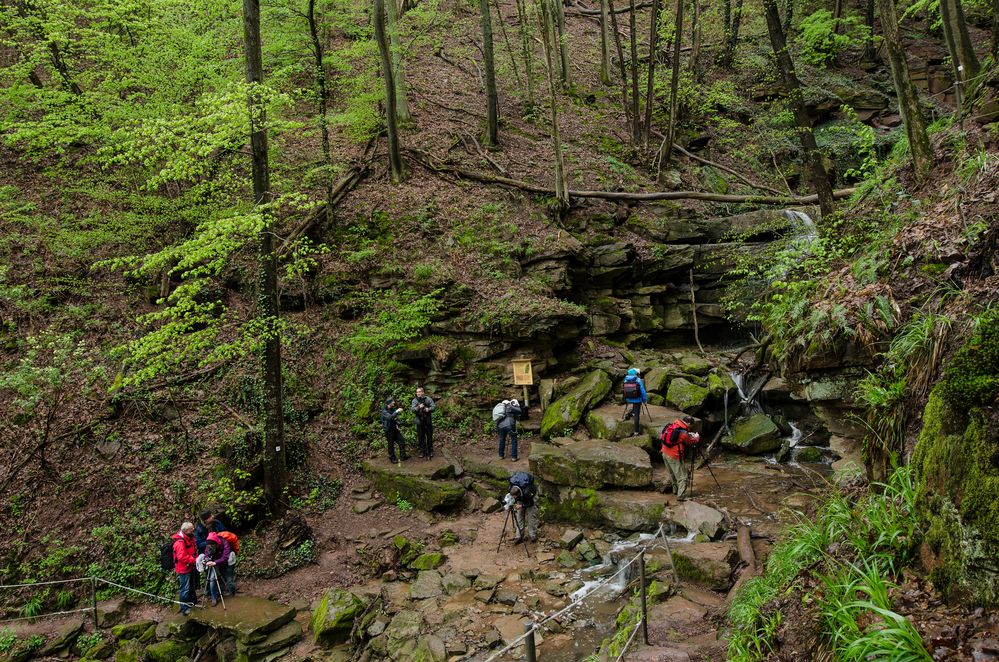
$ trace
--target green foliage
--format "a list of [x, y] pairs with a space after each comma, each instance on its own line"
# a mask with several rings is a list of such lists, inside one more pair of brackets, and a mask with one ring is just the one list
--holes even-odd
[[403, 498], [397, 494], [395, 502], [396, 507], [402, 512], [406, 513], [412, 511], [414, 507], [413, 504]]
[[10, 628], [6, 627], [0, 630], [0, 653], [5, 653], [11, 650], [17, 642], [17, 635]]
[[227, 468], [226, 474], [202, 484], [201, 488], [205, 496], [205, 502], [223, 504], [226, 516], [233, 526], [237, 527], [251, 523], [259, 514], [265, 503], [263, 487], [252, 482], [252, 475], [247, 471], [237, 468]]
[[823, 8], [802, 19], [799, 26], [800, 32], [797, 40], [803, 59], [813, 65], [825, 66], [849, 49], [863, 45], [869, 37], [869, 29], [860, 17], [850, 15], [844, 18], [836, 19], [831, 11]]
[[372, 292], [362, 298], [362, 304], [370, 311], [364, 318], [361, 325], [345, 341], [346, 346], [357, 355], [384, 357], [398, 350], [402, 344], [419, 336], [427, 327], [441, 305], [439, 298], [444, 290], [438, 289], [429, 293], [421, 295], [409, 290], [387, 290]]
[[76, 646], [86, 658], [86, 653], [93, 648], [104, 641], [104, 635], [100, 631], [81, 634], [77, 639]]
[[43, 603], [45, 595], [49, 592], [46, 590], [39, 594], [32, 596], [23, 604], [19, 610], [20, 616], [27, 619], [32, 620], [40, 615], [43, 610]]
[[[912, 625], [891, 609], [891, 601], [884, 599], [903, 569], [912, 559], [919, 542], [915, 510], [916, 492], [909, 467], [898, 467], [887, 482], [861, 498], [837, 492], [831, 495], [818, 511], [813, 522], [798, 512], [796, 521], [786, 532], [769, 557], [764, 574], [747, 582], [737, 593], [729, 610], [729, 659], [744, 662], [766, 659], [776, 648], [775, 632], [781, 620], [780, 603], [795, 591], [803, 591], [800, 572], [816, 574], [820, 580], [819, 589], [801, 598], [807, 603], [816, 600], [824, 626], [821, 630], [840, 659], [865, 660], [864, 651], [882, 650], [889, 645], [897, 645], [895, 656], [877, 659], [906, 660], [929, 660]], [[858, 622], [870, 623], [861, 630]]]

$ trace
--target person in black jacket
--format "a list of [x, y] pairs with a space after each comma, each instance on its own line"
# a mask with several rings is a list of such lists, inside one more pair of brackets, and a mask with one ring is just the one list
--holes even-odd
[[433, 428], [432, 415], [436, 407], [433, 399], [426, 395], [423, 387], [418, 387], [410, 407], [415, 416], [417, 443], [419, 457], [433, 459]]
[[[511, 486], [509, 492], [512, 502], [514, 521], [517, 534], [513, 544], [520, 543], [525, 535], [532, 542], [537, 540], [538, 518], [536, 504], [536, 489], [532, 475], [526, 472], [516, 472], [510, 479]], [[510, 502], [509, 498], [506, 502]]]
[[396, 444], [398, 444], [399, 456], [400, 461], [409, 459], [405, 450], [404, 441], [399, 424], [398, 417], [403, 411], [402, 407], [396, 407], [396, 401], [394, 397], [389, 397], [386, 402], [385, 406], [381, 411], [380, 415], [381, 423], [387, 440], [389, 460], [394, 464], [398, 461], [396, 455]]
[[226, 530], [222, 522], [218, 519], [212, 510], [205, 510], [199, 516], [199, 520], [194, 528], [194, 537], [198, 554], [204, 553], [208, 534], [213, 532], [218, 533]]
[[511, 446], [510, 450], [512, 461], [518, 461], [517, 419], [522, 415], [522, 409], [517, 399], [503, 401], [495, 406], [493, 412], [493, 418], [496, 423], [499, 439], [498, 453], [500, 459], [504, 459], [507, 437], [509, 437]]

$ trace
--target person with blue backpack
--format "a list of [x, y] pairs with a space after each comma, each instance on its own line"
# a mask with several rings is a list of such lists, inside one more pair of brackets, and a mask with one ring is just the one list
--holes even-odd
[[632, 368], [629, 369], [622, 386], [622, 391], [626, 404], [626, 411], [624, 415], [624, 420], [633, 419], [634, 423], [634, 436], [638, 435], [640, 431], [640, 417], [642, 405], [647, 402], [647, 395], [643, 381], [640, 377], [638, 369]]

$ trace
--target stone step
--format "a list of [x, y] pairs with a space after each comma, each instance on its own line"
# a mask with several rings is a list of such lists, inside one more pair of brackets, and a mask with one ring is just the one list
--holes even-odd
[[188, 617], [190, 621], [212, 628], [230, 632], [243, 644], [257, 643], [266, 639], [267, 635], [288, 623], [294, 618], [296, 611], [293, 607], [262, 598], [250, 596], [236, 596], [225, 599], [225, 609], [220, 602], [216, 607], [193, 609]]

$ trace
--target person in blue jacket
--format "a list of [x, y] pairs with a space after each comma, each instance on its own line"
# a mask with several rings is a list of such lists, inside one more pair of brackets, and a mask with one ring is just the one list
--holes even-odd
[[634, 423], [634, 435], [637, 436], [640, 431], [640, 417], [642, 404], [647, 402], [647, 394], [645, 389], [643, 380], [639, 377], [639, 371], [635, 368], [630, 368], [624, 380], [622, 388], [626, 404], [625, 420], [633, 419]]

